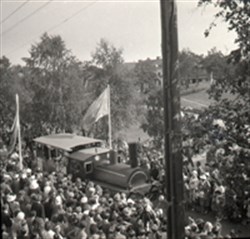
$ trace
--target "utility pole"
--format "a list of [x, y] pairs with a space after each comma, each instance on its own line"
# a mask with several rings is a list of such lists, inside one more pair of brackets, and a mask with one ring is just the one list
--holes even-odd
[[167, 228], [168, 238], [173, 239], [184, 239], [184, 221], [185, 219], [183, 193], [183, 180], [182, 169], [183, 165], [182, 161], [181, 148], [182, 144], [180, 122], [180, 98], [178, 70], [178, 45], [177, 22], [177, 16], [175, 0], [160, 0], [162, 35], [162, 48], [163, 88], [164, 110], [164, 135], [165, 137], [164, 148], [166, 183], [166, 187], [168, 206], [167, 213], [168, 223]]

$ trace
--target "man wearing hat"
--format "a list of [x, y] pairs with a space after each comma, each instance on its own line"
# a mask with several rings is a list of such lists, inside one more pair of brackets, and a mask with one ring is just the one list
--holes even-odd
[[8, 206], [7, 205], [3, 205], [1, 211], [2, 227], [5, 226], [7, 234], [8, 233], [10, 233], [12, 225], [12, 220], [9, 213], [8, 208]]
[[16, 212], [15, 219], [14, 217], [12, 228], [12, 238], [14, 239], [18, 239], [20, 238], [25, 239], [29, 239], [29, 231], [27, 223], [25, 219], [25, 214], [23, 212], [19, 211], [20, 212]]
[[137, 237], [136, 238], [136, 233], [133, 229], [132, 227], [128, 227], [127, 232], [126, 234], [128, 239], [136, 239]]
[[41, 204], [41, 195], [38, 195], [34, 194], [31, 196], [33, 203], [32, 201], [31, 207], [31, 211], [35, 211], [38, 218], [39, 217], [43, 219], [45, 218], [45, 210], [43, 204]]
[[193, 170], [189, 183], [190, 195], [191, 204], [195, 207], [197, 206], [197, 196], [199, 181], [198, 176], [198, 172], [195, 170]]
[[101, 223], [101, 227], [107, 238], [108, 238], [109, 232], [110, 226], [111, 228], [111, 223], [109, 221], [110, 214], [107, 212], [103, 211], [101, 214], [102, 219], [103, 219]]
[[199, 203], [200, 209], [202, 213], [207, 213], [210, 205], [211, 185], [207, 178], [205, 174], [203, 174], [200, 176], [199, 185]]
[[20, 189], [20, 181], [19, 174], [14, 174], [11, 184], [11, 186], [13, 193], [18, 194], [18, 193]]
[[38, 218], [35, 211], [31, 211], [30, 215], [31, 216], [27, 218], [27, 222], [29, 229], [30, 234], [32, 238], [36, 238], [36, 236], [40, 235], [40, 236], [42, 235], [42, 231], [44, 228], [44, 220], [40, 218]]
[[117, 225], [115, 229], [115, 232], [114, 239], [126, 239], [126, 236], [122, 233], [122, 229], [121, 225]]
[[7, 204], [9, 208], [9, 212], [12, 218], [16, 212], [19, 211], [20, 211], [20, 206], [18, 202], [16, 200], [16, 195], [12, 193], [9, 193], [6, 198]]
[[40, 187], [35, 176], [33, 174], [30, 178], [29, 191], [29, 195], [40, 193]]

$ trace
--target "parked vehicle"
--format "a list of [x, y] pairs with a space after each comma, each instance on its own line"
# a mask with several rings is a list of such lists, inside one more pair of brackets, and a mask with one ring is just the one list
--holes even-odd
[[[78, 136], [73, 134], [56, 134], [54, 135], [49, 135], [35, 138], [37, 157], [42, 163], [43, 170], [48, 171], [57, 170], [57, 166], [65, 166], [65, 172], [72, 175], [74, 179], [78, 177], [82, 179], [90, 180], [102, 186], [110, 189], [113, 191], [127, 192], [128, 193], [135, 192], [145, 193], [149, 191], [151, 187], [149, 172], [145, 169], [138, 166], [136, 151], [136, 144], [129, 144], [129, 158], [128, 163], [124, 163], [119, 156], [116, 151], [105, 147], [103, 147], [103, 142], [100, 140], [87, 137]], [[53, 164], [55, 166], [48, 167]]]

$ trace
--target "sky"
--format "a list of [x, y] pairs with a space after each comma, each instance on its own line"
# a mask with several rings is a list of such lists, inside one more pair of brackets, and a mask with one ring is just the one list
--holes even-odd
[[[12, 64], [24, 64], [21, 57], [28, 57], [31, 45], [37, 42], [43, 33], [46, 32], [51, 35], [60, 35], [65, 42], [67, 48], [81, 61], [89, 60], [97, 45], [101, 38], [106, 39], [116, 47], [123, 49], [123, 56], [126, 62], [134, 62], [148, 58], [152, 59], [161, 56], [161, 28], [159, 0], [70, 0], [72, 1], [64, 0], [59, 1], [55, 0], [1, 0], [1, 46], [0, 53], [10, 59]], [[227, 31], [227, 24], [218, 19], [217, 23], [217, 27], [213, 29], [209, 37], [205, 39], [204, 32], [214, 19], [214, 15], [217, 10], [213, 7], [197, 7], [198, 0], [177, 0], [179, 47], [180, 50], [187, 48], [193, 52], [199, 54], [205, 54], [214, 47], [226, 54], [236, 47], [234, 44], [235, 34]]]

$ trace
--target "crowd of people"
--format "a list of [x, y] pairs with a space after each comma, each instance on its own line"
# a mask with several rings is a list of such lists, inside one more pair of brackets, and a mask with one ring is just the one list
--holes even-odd
[[[164, 195], [160, 193], [153, 201], [151, 196], [128, 195], [124, 193], [112, 192], [90, 181], [85, 181], [78, 178], [73, 180], [73, 176], [59, 170], [55, 172], [50, 172], [43, 171], [35, 164], [30, 168], [25, 164], [23, 170], [19, 170], [18, 155], [13, 153], [12, 157], [1, 156], [1, 205], [2, 227], [2, 238], [25, 239], [33, 238], [38, 239], [81, 239], [114, 238], [118, 239], [141, 238], [149, 239], [167, 238], [167, 220], [165, 212], [167, 205]], [[187, 206], [204, 213], [212, 209], [218, 215], [218, 220], [214, 223], [198, 219], [188, 218], [186, 222], [185, 233], [187, 239], [200, 238], [222, 238], [221, 232], [222, 228], [219, 220], [223, 215], [223, 210], [227, 204], [227, 189], [223, 184], [219, 184], [220, 172], [214, 167], [209, 170], [198, 163], [191, 171], [188, 163], [184, 168], [185, 191]], [[152, 151], [152, 155], [147, 153], [147, 157], [141, 158], [141, 166], [148, 167], [151, 173], [152, 181], [162, 182], [164, 178], [163, 162], [159, 159], [160, 155], [156, 151]], [[237, 235], [233, 231], [224, 238], [233, 238]], [[249, 199], [247, 203], [249, 211]], [[213, 196], [209, 197], [211, 191]]]

